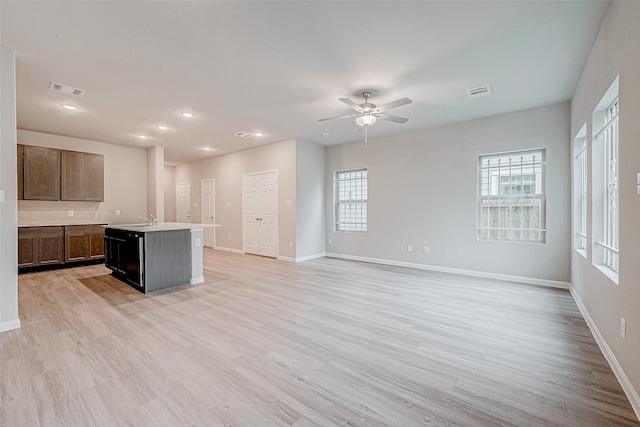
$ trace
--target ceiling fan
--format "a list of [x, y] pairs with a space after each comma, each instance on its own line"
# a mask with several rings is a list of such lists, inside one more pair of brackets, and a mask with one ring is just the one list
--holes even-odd
[[373, 95], [371, 91], [363, 91], [361, 94], [365, 103], [359, 104], [348, 98], [340, 98], [338, 99], [356, 111], [356, 114], [345, 115], [321, 119], [318, 121], [327, 121], [329, 120], [356, 117], [356, 124], [365, 128], [365, 145], [367, 142], [367, 128], [375, 123], [379, 119], [390, 121], [403, 124], [409, 120], [407, 118], [384, 114], [388, 110], [412, 103], [412, 100], [406, 97], [378, 106], [369, 102], [369, 98]]

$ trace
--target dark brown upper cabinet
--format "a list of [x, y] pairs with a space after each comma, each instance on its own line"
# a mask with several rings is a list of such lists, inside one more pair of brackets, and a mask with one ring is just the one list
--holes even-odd
[[[33, 146], [22, 146], [22, 158], [18, 160], [19, 166], [22, 159], [23, 179], [22, 187], [23, 199], [28, 200], [60, 200], [60, 150], [49, 148]], [[20, 149], [17, 154], [20, 155]]]
[[104, 160], [102, 155], [87, 153], [62, 150], [62, 175], [61, 200], [74, 201], [104, 201]]
[[18, 145], [17, 150], [18, 166], [18, 200], [77, 201], [89, 201], [100, 202], [104, 201], [104, 155], [25, 145]]

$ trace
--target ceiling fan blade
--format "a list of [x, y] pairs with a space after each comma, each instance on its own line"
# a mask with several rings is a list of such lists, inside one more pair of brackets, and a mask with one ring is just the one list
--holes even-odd
[[358, 114], [350, 114], [352, 115], [348, 115], [332, 117], [320, 119], [317, 121], [326, 121], [336, 119], [349, 118], [358, 116]]
[[412, 100], [407, 97], [405, 97], [395, 101], [379, 106], [376, 108], [376, 112], [382, 113], [391, 109], [408, 104], [412, 103]]
[[339, 100], [346, 104], [350, 107], [354, 109], [355, 111], [360, 112], [364, 111], [362, 107], [358, 104], [352, 100], [348, 98], [339, 98]]
[[384, 114], [376, 114], [377, 118], [402, 124], [406, 123], [408, 120], [408, 118], [406, 118], [395, 116]]

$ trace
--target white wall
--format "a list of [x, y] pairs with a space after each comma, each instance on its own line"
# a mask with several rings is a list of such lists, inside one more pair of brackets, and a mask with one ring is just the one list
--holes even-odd
[[[640, 2], [617, 1], [612, 3], [601, 25], [601, 29], [580, 77], [571, 105], [571, 138], [575, 137], [583, 125], [587, 122], [588, 142], [592, 138], [592, 112], [615, 78], [619, 75], [619, 159], [620, 261], [619, 282], [618, 286], [592, 265], [591, 258], [593, 240], [591, 227], [587, 227], [587, 259], [572, 249], [572, 291], [579, 302], [599, 342], [627, 393], [636, 412], [640, 416], [640, 365], [638, 357], [640, 353], [640, 251], [640, 195], [636, 194], [636, 175], [640, 169]], [[626, 318], [626, 340], [619, 334], [621, 317]], [[587, 224], [591, 224], [591, 191], [589, 191], [588, 214]], [[592, 144], [588, 143], [589, 169], [591, 174]]]
[[[446, 270], [463, 270], [536, 279], [567, 287], [570, 279], [570, 226], [569, 103], [562, 104], [369, 140], [368, 149], [360, 142], [326, 148], [326, 233], [333, 243], [327, 245], [327, 253], [430, 266]], [[477, 240], [477, 155], [542, 147], [547, 149], [547, 237], [546, 244], [484, 241]], [[368, 204], [368, 233], [335, 232], [333, 225], [333, 175], [336, 170], [368, 168], [369, 199]], [[429, 246], [430, 254], [423, 254], [423, 246]], [[413, 252], [407, 252], [407, 245], [413, 245]]]
[[0, 202], [0, 332], [20, 327], [20, 322], [18, 317], [17, 254], [17, 158], [16, 135], [16, 104], [15, 81], [15, 56], [13, 51], [0, 45], [0, 190], [4, 191], [4, 202]]
[[176, 214], [177, 216], [176, 207], [176, 198], [175, 175], [175, 167], [166, 165], [164, 167], [164, 217], [166, 222], [177, 222]]
[[302, 259], [323, 255], [325, 251], [325, 183], [324, 177], [325, 149], [313, 143], [297, 139], [296, 144], [296, 259]]
[[152, 214], [158, 221], [165, 222], [164, 184], [165, 180], [164, 173], [164, 147], [159, 146], [147, 147], [147, 218], [150, 219]]
[[[19, 144], [41, 146], [100, 154], [104, 155], [104, 202], [38, 201], [19, 200], [18, 205], [18, 222], [22, 225], [57, 223], [68, 223], [92, 221], [105, 221], [113, 224], [132, 223], [140, 223], [138, 216], [147, 216], [147, 153], [145, 149], [129, 147], [23, 130], [18, 130], [17, 138]], [[67, 217], [67, 210], [74, 210], [74, 217]], [[115, 210], [120, 210], [121, 216], [115, 216]]]
[[[178, 166], [175, 169], [175, 183], [191, 182], [192, 223], [201, 223], [201, 180], [215, 177], [215, 195], [216, 223], [223, 225], [216, 229], [216, 247], [236, 251], [243, 252], [242, 203], [242, 174], [278, 170], [279, 256], [290, 259], [295, 258], [296, 252], [295, 244], [296, 240], [295, 167], [296, 157], [295, 153], [296, 143], [295, 139], [281, 142]], [[289, 248], [288, 242], [293, 242], [295, 247]], [[288, 199], [292, 202], [292, 206], [287, 206]]]

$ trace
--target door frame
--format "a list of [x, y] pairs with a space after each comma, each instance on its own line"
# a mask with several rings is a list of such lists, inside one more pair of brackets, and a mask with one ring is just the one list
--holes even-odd
[[[213, 191], [213, 201], [212, 199], [213, 204], [212, 208], [214, 223], [216, 219], [216, 205], [215, 201], [216, 189], [216, 182], [214, 178], [201, 179], [201, 217], [203, 225], [204, 223], [204, 213], [205, 215], [204, 209], [205, 205], [204, 200], [204, 181], [212, 181]], [[213, 235], [212, 239], [213, 245], [210, 247], [215, 248], [216, 244], [216, 236], [215, 227], [210, 227]], [[203, 247], [204, 245], [204, 230], [203, 232]]]
[[[255, 172], [246, 173], [242, 174], [241, 179], [242, 208], [241, 211], [242, 233], [242, 253], [246, 255], [245, 246], [246, 248], [245, 235], [245, 196], [244, 187], [245, 177], [256, 175], [260, 175], [270, 173], [275, 173], [276, 180], [277, 184], [277, 192], [276, 197], [279, 198], [279, 174], [277, 168], [272, 170], [267, 170]], [[276, 259], [280, 256], [279, 233], [279, 202], [280, 201], [276, 200], [276, 216], [277, 220], [276, 225], [276, 242], [277, 252]]]

